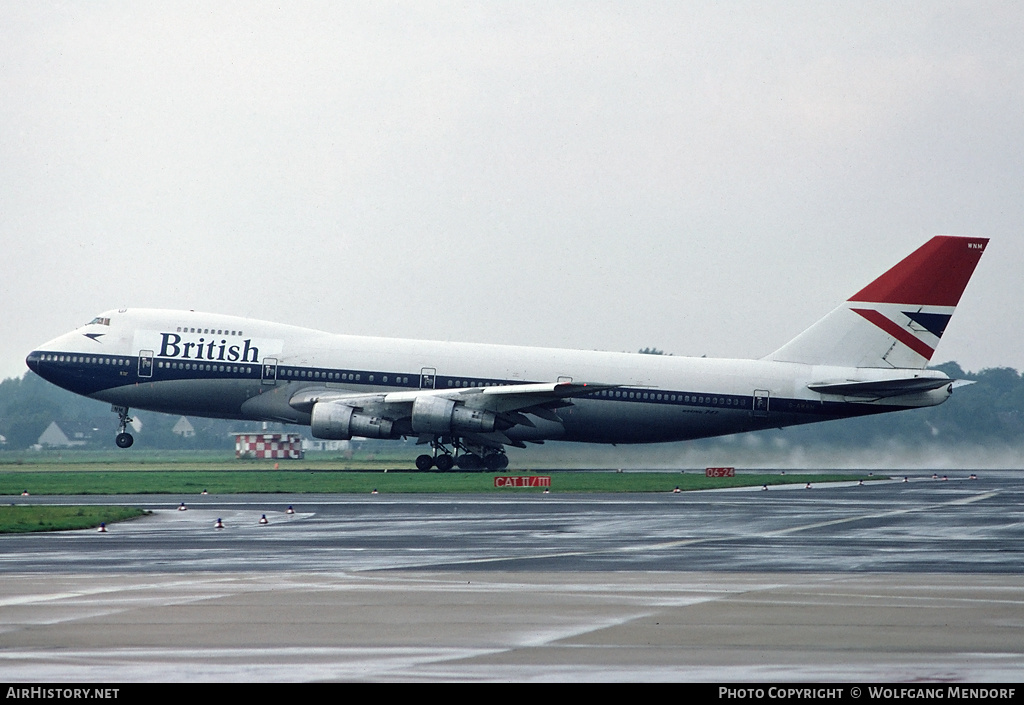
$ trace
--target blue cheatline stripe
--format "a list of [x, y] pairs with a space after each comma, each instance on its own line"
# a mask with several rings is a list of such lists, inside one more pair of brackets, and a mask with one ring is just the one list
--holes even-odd
[[[262, 379], [262, 363], [187, 362], [165, 358], [155, 358], [152, 377], [138, 377], [138, 357], [113, 355], [78, 355], [37, 351], [29, 356], [30, 367], [46, 379], [74, 392], [87, 395], [127, 385], [188, 380], [237, 379], [258, 381]], [[577, 398], [598, 401], [648, 404], [733, 411], [753, 411], [753, 396], [629, 387], [622, 387], [612, 390], [605, 390]], [[419, 388], [420, 373], [279, 365], [275, 367], [277, 383], [312, 384], [333, 383], [356, 389], [362, 387]], [[892, 406], [878, 407], [849, 402], [827, 402], [777, 397], [769, 397], [769, 414], [801, 414], [827, 418], [878, 413], [901, 408]], [[527, 381], [435, 375], [435, 389], [455, 389], [533, 383]]]

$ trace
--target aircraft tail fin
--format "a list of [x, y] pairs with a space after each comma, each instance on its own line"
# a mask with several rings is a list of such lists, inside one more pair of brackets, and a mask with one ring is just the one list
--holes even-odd
[[769, 360], [854, 367], [923, 369], [928, 363], [988, 243], [988, 239], [944, 236], [933, 238], [804, 332], [765, 358]]

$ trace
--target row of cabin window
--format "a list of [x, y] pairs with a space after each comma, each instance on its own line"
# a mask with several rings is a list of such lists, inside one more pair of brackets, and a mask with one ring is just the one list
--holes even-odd
[[[358, 373], [345, 373], [327, 372], [281, 368], [279, 372], [279, 377], [289, 379], [312, 379], [332, 381], [362, 381], [362, 375]], [[486, 387], [503, 385], [508, 383], [493, 381], [476, 382], [467, 380], [448, 380], [448, 387]], [[410, 381], [410, 376], [394, 376], [392, 383], [398, 385], [408, 385]], [[391, 377], [384, 374], [381, 378], [381, 383], [388, 383]], [[368, 382], [375, 382], [375, 375], [371, 374], [367, 376]]]
[[[362, 377], [360, 373], [323, 372], [315, 370], [302, 370], [282, 368], [279, 374], [280, 378], [293, 379], [312, 379], [332, 381], [362, 381]], [[394, 378], [394, 384], [409, 384], [410, 377], [406, 376], [398, 376]], [[372, 374], [368, 375], [368, 382], [375, 382], [375, 375]], [[388, 383], [390, 377], [385, 374], [382, 378], [382, 383]]]
[[243, 331], [202, 328], [188, 327], [178, 326], [176, 332], [181, 333], [187, 333], [210, 334], [220, 335], [241, 336], [243, 335]]
[[85, 364], [100, 364], [109, 365], [126, 366], [130, 364], [130, 359], [126, 358], [96, 357], [78, 356], [49, 354], [45, 354], [41, 357], [44, 361], [57, 362], [63, 362]]
[[248, 366], [226, 365], [216, 365], [196, 363], [174, 362], [168, 362], [160, 361], [157, 363], [159, 368], [205, 371], [226, 372], [236, 374], [251, 374], [253, 368]]
[[721, 397], [675, 394], [644, 392], [629, 392], [618, 390], [606, 390], [598, 392], [596, 396], [607, 398], [678, 402], [704, 404], [715, 406], [743, 406], [744, 402], [742, 397]]
[[361, 375], [357, 373], [324, 372], [311, 370], [304, 370], [281, 368], [278, 375], [283, 378], [302, 379], [322, 379], [330, 381], [361, 381]]
[[487, 381], [457, 380], [448, 380], [447, 386], [452, 387], [465, 387], [469, 388], [478, 387], [507, 386], [508, 383], [493, 381]]

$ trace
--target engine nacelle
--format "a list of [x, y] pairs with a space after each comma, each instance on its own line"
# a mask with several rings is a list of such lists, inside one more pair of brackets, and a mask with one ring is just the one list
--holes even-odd
[[465, 432], [478, 433], [489, 433], [495, 430], [497, 418], [494, 413], [485, 410], [469, 409], [462, 405], [457, 405], [451, 400], [436, 396], [420, 396], [414, 400], [412, 408], [412, 428], [417, 433], [433, 433], [437, 434]]
[[357, 413], [353, 407], [338, 403], [322, 402], [314, 404], [311, 415], [311, 433], [313, 437], [326, 440], [348, 440], [355, 436], [371, 438], [391, 438], [393, 422], [387, 419]]

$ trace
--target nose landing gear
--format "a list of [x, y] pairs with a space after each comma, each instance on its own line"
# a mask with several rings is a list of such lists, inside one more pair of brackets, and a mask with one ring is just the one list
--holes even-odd
[[134, 440], [132, 435], [126, 431], [127, 425], [133, 421], [128, 415], [128, 407], [112, 405], [111, 410], [118, 414], [119, 420], [119, 431], [115, 438], [115, 442], [118, 447], [122, 449], [132, 447]]

